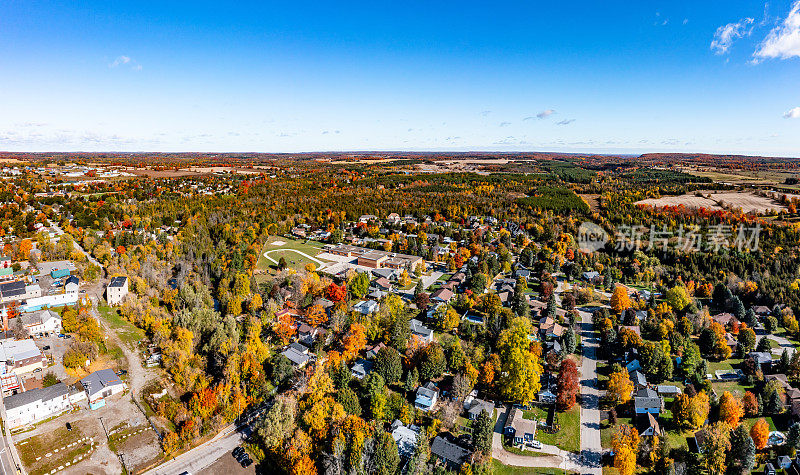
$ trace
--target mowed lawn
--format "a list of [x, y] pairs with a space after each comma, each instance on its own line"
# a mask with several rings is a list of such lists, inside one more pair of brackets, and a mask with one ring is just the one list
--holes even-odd
[[[282, 256], [289, 267], [299, 271], [304, 269], [307, 264], [313, 264], [317, 267], [320, 267], [319, 263], [300, 254], [302, 253], [314, 258], [322, 251], [322, 246], [319, 242], [309, 241], [308, 242], [279, 236], [270, 236], [261, 251], [256, 266], [256, 270], [271, 273], [275, 272], [277, 264]], [[269, 258], [264, 255], [267, 254]]]
[[[560, 426], [560, 430], [554, 434], [545, 433], [544, 431], [538, 430], [535, 438], [544, 444], [553, 445], [570, 452], [576, 453], [580, 451], [580, 407], [577, 403], [573, 408], [565, 412], [558, 412], [557, 415]], [[546, 419], [546, 411], [536, 406], [532, 411], [525, 411], [524, 416], [529, 419], [536, 417], [542, 419]]]
[[496, 459], [492, 459], [492, 473], [495, 475], [542, 475], [571, 474], [576, 473], [571, 471], [566, 472], [562, 469], [548, 468], [506, 466]]

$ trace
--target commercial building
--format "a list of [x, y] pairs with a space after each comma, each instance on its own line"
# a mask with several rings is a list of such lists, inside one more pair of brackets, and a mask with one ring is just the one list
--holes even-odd
[[4, 398], [8, 425], [12, 429], [20, 427], [47, 419], [70, 409], [71, 407], [68, 387], [60, 382], [46, 388], [37, 388]]
[[94, 410], [104, 406], [106, 398], [123, 391], [128, 387], [126, 385], [112, 369], [103, 369], [90, 374], [80, 381], [84, 388], [89, 402], [90, 408]]

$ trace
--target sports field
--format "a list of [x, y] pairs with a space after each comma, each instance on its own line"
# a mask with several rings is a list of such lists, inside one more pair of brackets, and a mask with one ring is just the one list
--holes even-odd
[[325, 265], [328, 261], [315, 257], [322, 249], [322, 245], [314, 241], [303, 241], [289, 238], [282, 236], [271, 236], [264, 245], [256, 265], [256, 270], [268, 273], [276, 273], [278, 263], [281, 257], [285, 259], [287, 266], [297, 270], [303, 270], [307, 264], [312, 263], [319, 269]]

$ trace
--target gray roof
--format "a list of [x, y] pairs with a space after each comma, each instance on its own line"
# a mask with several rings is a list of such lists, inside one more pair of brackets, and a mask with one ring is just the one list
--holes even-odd
[[70, 275], [65, 281], [65, 285], [68, 284], [73, 283], [77, 285], [79, 285], [80, 280], [79, 279], [77, 276]]
[[432, 400], [433, 398], [437, 396], [438, 392], [437, 388], [435, 386], [432, 382], [430, 382], [424, 386], [419, 387], [416, 393], [417, 397], [421, 396]]
[[308, 355], [302, 353], [291, 347], [283, 351], [281, 354], [291, 361], [294, 364], [298, 366], [304, 365], [310, 359]]
[[638, 408], [661, 408], [661, 400], [656, 391], [651, 388], [643, 388], [637, 391], [634, 399], [635, 407]]
[[90, 374], [86, 378], [81, 379], [81, 383], [89, 395], [90, 396], [104, 390], [105, 388], [124, 384], [119, 377], [115, 374], [113, 370], [106, 368]]
[[473, 413], [478, 415], [485, 410], [490, 416], [494, 414], [493, 413], [495, 405], [491, 402], [475, 398], [477, 399], [473, 399], [467, 412], [472, 414]]
[[630, 373], [630, 378], [633, 383], [640, 386], [645, 386], [647, 385], [647, 381], [645, 375], [639, 371], [638, 370], [634, 370], [634, 371]]
[[423, 325], [421, 321], [415, 319], [411, 319], [409, 323], [410, 331], [411, 329], [412, 334], [420, 335], [426, 338], [430, 337], [433, 333], [433, 331]]
[[461, 465], [469, 460], [471, 453], [470, 451], [445, 439], [438, 435], [434, 440], [431, 446], [431, 453], [441, 458], [450, 462], [455, 465]]
[[772, 361], [772, 355], [767, 352], [751, 352], [748, 356], [752, 358], [756, 363], [760, 364], [771, 363]]
[[126, 281], [127, 281], [127, 277], [125, 276], [118, 276], [113, 278], [112, 277], [111, 283], [110, 281], [109, 287], [122, 287], [124, 286]]
[[64, 383], [60, 382], [52, 386], [45, 388], [39, 388], [33, 389], [4, 398], [5, 409], [12, 409], [24, 406], [39, 400], [45, 401], [68, 395], [69, 391], [67, 387]]

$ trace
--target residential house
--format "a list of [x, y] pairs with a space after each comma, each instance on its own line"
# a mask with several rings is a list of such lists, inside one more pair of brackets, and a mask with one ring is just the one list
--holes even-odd
[[32, 339], [16, 340], [9, 338], [0, 340], [0, 375], [12, 373], [19, 375], [37, 370], [43, 369], [48, 363], [47, 359]]
[[80, 283], [80, 279], [76, 276], [69, 275], [66, 279], [64, 285], [64, 292], [78, 292]]
[[386, 292], [390, 292], [392, 289], [392, 285], [387, 278], [383, 277], [379, 277], [372, 281], [371, 287], [375, 290]]
[[396, 420], [391, 424], [390, 428], [392, 436], [398, 448], [398, 454], [402, 460], [406, 460], [412, 457], [415, 452], [419, 431], [419, 427], [415, 425], [405, 426], [400, 420]]
[[514, 445], [531, 445], [535, 439], [536, 429], [536, 421], [524, 418], [522, 409], [517, 408], [513, 408], [507, 418], [504, 430], [505, 435], [510, 437]]
[[4, 398], [7, 425], [12, 429], [20, 427], [47, 419], [70, 409], [69, 390], [65, 383], [60, 382], [46, 388], [36, 388]]
[[481, 413], [485, 411], [491, 416], [493, 416], [495, 406], [492, 402], [477, 398], [470, 395], [464, 400], [464, 408], [467, 413], [470, 420], [475, 420]]
[[662, 401], [655, 390], [651, 388], [643, 388], [635, 392], [634, 401], [635, 414], [644, 414], [646, 413], [659, 414], [662, 408]]
[[449, 469], [454, 471], [460, 469], [463, 464], [472, 462], [472, 452], [469, 450], [449, 441], [441, 436], [437, 436], [433, 441], [431, 448], [431, 455], [434, 460], [445, 465]]
[[771, 314], [771, 310], [767, 307], [762, 305], [763, 306], [757, 306], [753, 307], [753, 311], [757, 316], [762, 317], [768, 316]]
[[297, 369], [302, 368], [308, 363], [311, 358], [308, 354], [308, 349], [302, 345], [297, 345], [293, 344], [288, 346], [281, 354], [287, 358]]
[[354, 378], [361, 380], [365, 378], [372, 370], [374, 366], [374, 362], [359, 358], [354, 364], [351, 368], [351, 373]]
[[634, 386], [634, 392], [648, 387], [648, 383], [644, 374], [638, 370], [635, 370], [631, 372], [630, 371], [629, 376]]
[[420, 321], [416, 319], [411, 319], [409, 324], [411, 335], [416, 337], [420, 340], [426, 343], [431, 343], [433, 340], [433, 330], [426, 327]]
[[597, 282], [600, 277], [600, 276], [599, 272], [595, 271], [588, 271], [582, 273], [582, 277], [585, 281], [590, 282]]
[[117, 276], [112, 278], [106, 290], [106, 299], [109, 305], [119, 305], [128, 294], [129, 288], [128, 278], [125, 276]]
[[738, 321], [733, 314], [725, 312], [712, 316], [712, 320], [720, 324], [725, 328], [729, 328], [729, 326]]
[[430, 294], [430, 300], [433, 302], [449, 303], [453, 299], [454, 295], [453, 291], [447, 288], [440, 288]]
[[736, 352], [738, 346], [738, 342], [736, 338], [730, 333], [726, 332], [725, 335], [726, 345], [730, 348], [732, 353]]
[[366, 358], [369, 360], [373, 359], [378, 353], [381, 349], [386, 347], [386, 345], [382, 342], [372, 346], [368, 346], [366, 349]]
[[552, 404], [556, 402], [557, 396], [553, 392], [548, 389], [544, 389], [537, 394], [538, 401], [543, 403]]
[[90, 408], [96, 409], [105, 405], [105, 399], [115, 394], [117, 394], [125, 390], [127, 386], [113, 370], [107, 368], [91, 373], [80, 381], [86, 392]]
[[377, 301], [373, 300], [365, 300], [359, 302], [353, 306], [353, 310], [359, 312], [363, 315], [368, 315], [377, 312], [379, 309], [379, 305]]
[[658, 385], [656, 388], [659, 396], [664, 397], [676, 397], [683, 393], [679, 387], [672, 385]]
[[0, 304], [4, 304], [19, 301], [24, 301], [33, 298], [40, 297], [42, 293], [41, 287], [37, 284], [29, 284], [21, 280], [16, 281], [0, 283]]
[[767, 352], [752, 352], [747, 355], [758, 365], [764, 374], [772, 373], [772, 367], [773, 361], [771, 353]]
[[564, 329], [560, 324], [556, 323], [552, 317], [545, 317], [540, 320], [540, 332], [544, 338], [559, 338], [563, 335]]
[[428, 382], [427, 384], [418, 388], [416, 393], [415, 406], [416, 408], [426, 412], [431, 410], [435, 405], [439, 396], [439, 390], [433, 382]]
[[645, 416], [641, 416], [637, 417], [638, 430], [641, 437], [650, 436], [661, 436], [663, 433], [658, 422], [656, 418], [652, 413], [648, 412]]
[[329, 335], [325, 329], [318, 327], [312, 327], [307, 324], [303, 323], [298, 326], [297, 333], [298, 341], [309, 348], [313, 347], [314, 343], [319, 339], [327, 343]]

